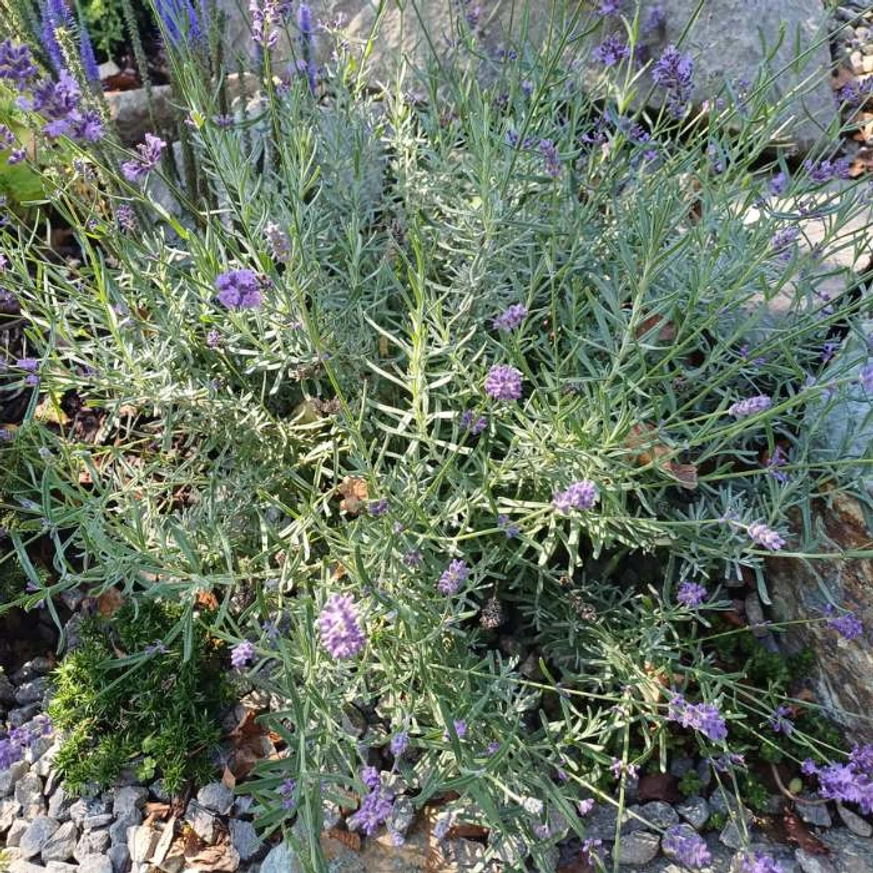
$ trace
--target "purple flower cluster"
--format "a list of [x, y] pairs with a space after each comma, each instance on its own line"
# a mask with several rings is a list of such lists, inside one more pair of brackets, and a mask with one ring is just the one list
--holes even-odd
[[26, 357], [15, 360], [15, 366], [27, 374], [25, 378], [25, 384], [31, 386], [35, 386], [39, 384], [39, 361], [34, 358]]
[[789, 459], [787, 454], [781, 446], [777, 445], [767, 461], [766, 465], [772, 477], [777, 481], [784, 484], [788, 481], [789, 477], [781, 468], [788, 463]]
[[745, 418], [767, 410], [772, 406], [772, 399], [766, 395], [758, 395], [733, 403], [728, 409], [728, 414], [737, 419]]
[[33, 61], [33, 57], [30, 48], [25, 44], [18, 45], [14, 44], [11, 39], [6, 39], [0, 45], [0, 79], [14, 84], [17, 90], [21, 91], [26, 89], [37, 76], [39, 71]]
[[846, 158], [841, 158], [833, 161], [829, 160], [825, 160], [817, 163], [809, 159], [805, 160], [803, 164], [804, 168], [807, 172], [811, 181], [817, 184], [823, 184], [836, 179], [843, 180], [847, 180], [851, 178], [850, 169], [850, 161]]
[[31, 102], [19, 97], [18, 105], [24, 108], [30, 108], [41, 115], [45, 122], [43, 133], [50, 138], [65, 136], [80, 142], [97, 142], [102, 138], [104, 131], [103, 123], [96, 111], [83, 108], [81, 104], [81, 92], [75, 80], [65, 69], [59, 73], [57, 81], [47, 79], [33, 86]]
[[513, 304], [493, 319], [492, 324], [494, 329], [506, 332], [511, 332], [520, 326], [528, 314], [528, 310], [523, 304]]
[[800, 235], [799, 229], [793, 226], [789, 226], [777, 232], [771, 237], [770, 244], [771, 251], [783, 262], [788, 261], [791, 259], [795, 244]]
[[655, 83], [667, 90], [667, 107], [673, 117], [678, 118], [683, 115], [690, 100], [693, 82], [693, 58], [688, 54], [683, 54], [673, 45], [668, 45], [652, 69], [652, 77]]
[[408, 732], [404, 730], [398, 731], [392, 736], [389, 747], [392, 754], [396, 758], [397, 758], [403, 755], [407, 749], [409, 744], [409, 737]]
[[560, 177], [562, 173], [562, 163], [556, 146], [552, 139], [540, 139], [538, 148], [543, 159], [545, 172], [551, 177], [556, 179]]
[[271, 256], [274, 261], [284, 263], [289, 260], [291, 248], [289, 238], [286, 232], [282, 230], [278, 224], [271, 222], [267, 224], [264, 230]]
[[485, 391], [490, 397], [503, 402], [517, 401], [522, 396], [522, 373], [515, 368], [507, 365], [494, 365], [490, 369], [485, 381]]
[[873, 363], [869, 363], [862, 368], [859, 375], [859, 382], [867, 393], [873, 394]]
[[681, 694], [674, 694], [668, 706], [667, 720], [679, 723], [684, 727], [693, 729], [701, 733], [709, 739], [715, 742], [726, 739], [728, 732], [724, 718], [716, 705], [707, 703], [689, 704]]
[[449, 565], [439, 578], [437, 585], [438, 590], [445, 595], [452, 595], [456, 593], [469, 576], [470, 569], [464, 560], [454, 559]]
[[599, 497], [597, 486], [589, 480], [582, 480], [573, 483], [562, 491], [558, 491], [553, 495], [552, 504], [556, 511], [566, 515], [572, 510], [587, 510], [592, 509]]
[[580, 817], [585, 817], [594, 809], [595, 801], [593, 798], [586, 798], [578, 802], [576, 808], [577, 812]]
[[388, 818], [391, 813], [393, 805], [393, 796], [381, 787], [381, 775], [373, 768], [366, 768], [362, 773], [362, 780], [368, 789], [368, 793], [361, 799], [358, 811], [348, 818], [348, 828], [353, 831], [361, 831], [368, 836], [372, 836], [375, 832]]
[[771, 857], [761, 852], [747, 852], [743, 857], [740, 868], [741, 873], [784, 873], [782, 866]]
[[850, 754], [848, 762], [844, 764], [832, 763], [819, 768], [811, 759], [804, 762], [802, 770], [806, 775], [814, 775], [818, 778], [820, 796], [829, 800], [857, 803], [864, 814], [873, 813], [873, 746], [869, 745], [860, 746], [856, 745]]
[[360, 626], [354, 599], [349, 595], [333, 594], [322, 610], [316, 623], [323, 645], [335, 659], [347, 659], [359, 653], [365, 646], [366, 638]]
[[518, 537], [521, 533], [521, 529], [518, 524], [512, 522], [508, 515], [502, 513], [497, 515], [497, 526], [504, 532], [507, 539], [513, 539]]
[[135, 183], [140, 181], [156, 168], [166, 147], [166, 142], [150, 133], [145, 133], [145, 142], [137, 146], [138, 156], [132, 160], [124, 162], [121, 166], [122, 175], [129, 181]]
[[53, 729], [51, 722], [47, 716], [39, 715], [30, 724], [12, 729], [6, 738], [0, 740], [0, 771], [5, 770], [22, 759], [27, 751], [33, 744], [38, 737], [50, 735]]
[[481, 434], [487, 427], [487, 418], [484, 416], [476, 416], [474, 421], [474, 413], [470, 410], [466, 410], [461, 414], [460, 421], [460, 426], [462, 430], [468, 431], [475, 436]]
[[788, 737], [794, 732], [793, 711], [789, 706], [782, 704], [776, 708], [768, 719], [768, 722], [772, 730], [776, 733], [781, 733]]
[[685, 581], [680, 584], [676, 598], [678, 603], [689, 608], [696, 608], [706, 601], [708, 593], [705, 587], [697, 583], [689, 581]]
[[771, 551], [779, 551], [785, 544], [784, 538], [776, 532], [761, 522], [754, 522], [748, 526], [748, 534], [753, 543], [760, 545]]
[[863, 636], [864, 630], [862, 622], [851, 612], [847, 612], [837, 616], [833, 615], [834, 611], [834, 607], [829, 604], [825, 608], [825, 613], [831, 616], [827, 623], [829, 627], [837, 632], [845, 639], [850, 641]]
[[257, 275], [252, 270], [246, 269], [228, 271], [219, 275], [215, 281], [215, 286], [218, 292], [217, 297], [222, 304], [229, 309], [259, 309], [262, 304], [261, 283]]
[[[156, 0], [156, 9], [172, 45], [178, 48], [187, 41], [197, 42], [203, 39], [205, 29], [202, 25], [197, 10], [191, 0]], [[205, 5], [200, 7], [205, 10]]]
[[622, 37], [618, 34], [611, 34], [600, 44], [593, 50], [592, 55], [597, 62], [608, 68], [616, 65], [630, 57], [631, 52], [629, 47]]
[[281, 804], [284, 809], [291, 810], [295, 808], [297, 800], [297, 787], [296, 780], [290, 777], [283, 780], [279, 787], [279, 794], [281, 798]]
[[231, 651], [231, 664], [235, 669], [240, 670], [247, 665], [253, 662], [256, 656], [254, 644], [251, 641], [245, 640], [233, 647]]
[[675, 825], [667, 830], [662, 841], [662, 849], [667, 856], [676, 860], [693, 870], [700, 869], [709, 865], [712, 860], [711, 854], [704, 840], [688, 826]]
[[250, 6], [252, 33], [253, 40], [264, 49], [271, 50], [276, 46], [279, 36], [279, 29], [290, 13], [291, 7], [289, 0], [251, 0]]

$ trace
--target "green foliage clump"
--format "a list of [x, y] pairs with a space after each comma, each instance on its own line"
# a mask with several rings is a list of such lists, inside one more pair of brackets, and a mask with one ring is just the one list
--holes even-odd
[[230, 685], [226, 676], [226, 655], [201, 621], [192, 624], [191, 647], [187, 659], [180, 640], [160, 645], [180, 620], [180, 607], [149, 601], [124, 606], [110, 619], [91, 617], [81, 626], [81, 644], [65, 657], [53, 675], [53, 691], [48, 714], [56, 726], [66, 733], [56, 763], [67, 784], [75, 791], [92, 782], [106, 787], [127, 767], [132, 767], [145, 780], [159, 773], [170, 791], [178, 790], [186, 780], [207, 781], [213, 770], [209, 755], [220, 737], [219, 715], [229, 699]]

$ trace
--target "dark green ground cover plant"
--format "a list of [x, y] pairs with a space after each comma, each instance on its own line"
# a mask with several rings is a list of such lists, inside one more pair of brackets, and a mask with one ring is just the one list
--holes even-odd
[[[254, 9], [262, 67], [254, 90], [230, 103], [189, 17], [163, 22], [187, 138], [177, 153], [155, 132], [133, 153], [121, 150], [68, 45], [69, 71], [53, 80], [7, 41], [0, 62], [5, 85], [38, 99], [20, 113], [56, 160], [43, 174], [53, 211], [29, 225], [11, 219], [2, 232], [3, 282], [28, 321], [27, 348], [7, 363], [5, 390], [31, 392], [28, 412], [4, 449], [19, 459], [4, 483], [4, 527], [28, 587], [10, 602], [33, 609], [75, 586], [95, 595], [115, 588], [132, 605], [173, 604], [175, 623], [163, 638], [130, 623], [125, 653], [146, 676], [167, 666], [145, 656], [158, 640], [172, 646], [174, 663], [192, 664], [203, 624], [232, 648], [231, 668], [282, 703], [268, 718], [283, 751], [247, 782], [267, 830], [297, 823], [294, 839], [320, 831], [327, 802], [358, 808], [346, 824], [370, 836], [388, 820], [396, 795], [408, 791], [417, 807], [457, 792], [441, 821], [474, 816], [493, 831], [488, 850], [517, 867], [529, 852], [540, 866], [566, 834], [597, 864], [585, 817], [592, 801], [624, 805], [626, 786], [640, 768], [663, 772], [676, 745], [711, 763], [716, 780], [735, 792], [750, 779], [743, 758], [768, 748], [831, 798], [842, 745], [807, 728], [820, 713], [815, 701], [793, 696], [791, 668], [764, 664], [748, 629], [717, 624], [733, 608], [723, 583], [747, 574], [768, 604], [764, 559], [773, 552], [802, 557], [822, 551], [812, 525], [789, 530], [789, 515], [853, 474], [857, 460], [815, 461], [816, 422], [856, 377], [823, 380], [828, 342], [858, 328], [859, 295], [820, 299], [816, 252], [799, 244], [810, 196], [828, 223], [821, 250], [840, 247], [839, 229], [868, 199], [861, 184], [825, 189], [846, 168], [825, 156], [797, 168], [767, 150], [781, 123], [764, 67], [756, 83], [727, 83], [703, 111], [687, 105], [694, 60], [679, 47], [638, 66], [641, 22], [625, 17], [626, 38], [597, 42], [602, 15], [573, 8], [539, 50], [524, 42], [493, 57], [481, 49], [474, 18], [457, 15], [457, 38], [448, 56], [379, 89], [365, 87], [368, 51], [328, 25], [316, 39], [336, 41], [333, 58], [316, 66], [312, 17], [303, 3], [289, 16], [269, 3]], [[62, 216], [76, 233], [77, 258], [59, 261], [49, 248], [49, 215]], [[869, 756], [862, 748], [842, 767], [862, 809], [869, 811]], [[292, 35], [298, 63], [274, 69], [271, 51], [280, 28]], [[87, 678], [120, 668], [98, 658], [59, 681], [98, 690]], [[855, 641], [860, 631], [838, 603], [835, 614], [810, 616]], [[794, 314], [771, 326], [768, 302], [790, 294]], [[595, 91], [578, 72], [588, 54], [604, 67]], [[692, 867], [703, 862], [700, 846], [674, 836]], [[658, 111], [632, 108], [654, 87], [665, 105]], [[312, 869], [321, 869], [316, 839], [301, 848]], [[37, 543], [49, 545], [50, 567], [31, 559]], [[217, 604], [208, 618], [198, 607], [204, 596]]]

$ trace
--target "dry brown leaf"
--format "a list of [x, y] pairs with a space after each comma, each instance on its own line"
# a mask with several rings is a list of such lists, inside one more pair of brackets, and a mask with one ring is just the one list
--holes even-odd
[[153, 802], [148, 802], [145, 806], [145, 811], [147, 816], [153, 816], [157, 818], [164, 818], [170, 813], [171, 807], [169, 803]]
[[667, 468], [677, 480], [680, 487], [690, 490], [695, 490], [698, 486], [698, 472], [696, 466], [692, 464], [678, 464], [672, 461], [667, 463]]
[[860, 114], [860, 122], [859, 129], [854, 133], [852, 138], [857, 141], [866, 142], [873, 139], [873, 113], [869, 112], [864, 112]]
[[256, 720], [256, 711], [248, 708], [245, 714], [238, 724], [228, 736], [233, 742], [233, 747], [231, 760], [228, 766], [234, 778], [238, 781], [248, 775], [257, 763], [265, 758], [267, 751], [265, 747], [265, 730]]
[[203, 849], [193, 856], [186, 855], [187, 865], [191, 867], [216, 873], [233, 873], [239, 868], [240, 858], [236, 850], [230, 844], [216, 844]]
[[873, 148], [862, 148], [851, 162], [849, 173], [852, 178], [857, 178], [865, 173], [873, 171]]
[[473, 839], [486, 838], [490, 833], [489, 829], [482, 826], [471, 823], [461, 823], [451, 827], [446, 835], [450, 839], [456, 839], [460, 838], [467, 839]]
[[228, 789], [233, 790], [236, 785], [236, 778], [227, 765], [225, 765], [221, 781]]
[[792, 812], [786, 811], [783, 816], [783, 822], [788, 840], [796, 844], [807, 853], [814, 855], [825, 855], [830, 854], [830, 850], [822, 841], [815, 837], [801, 819]]
[[644, 319], [635, 332], [635, 338], [639, 339], [660, 325], [657, 335], [657, 339], [662, 342], [670, 342], [674, 340], [676, 336], [676, 325], [671, 321], [667, 320], [661, 315], [656, 313]]
[[636, 463], [640, 466], [646, 466], [650, 464], [659, 462], [661, 458], [670, 453], [670, 449], [665, 445], [653, 442], [652, 435], [657, 429], [651, 424], [634, 424], [625, 440], [625, 447], [632, 449], [641, 449], [635, 456]]
[[383, 335], [379, 335], [379, 352], [381, 357], [385, 358], [389, 356], [389, 346], [388, 339]]
[[358, 477], [351, 477], [347, 476], [342, 481], [337, 489], [344, 498], [340, 503], [340, 509], [346, 511], [352, 515], [357, 515], [361, 510], [368, 497], [368, 490], [366, 481]]
[[219, 604], [215, 594], [210, 591], [205, 591], [201, 590], [197, 592], [196, 601], [198, 605], [210, 611], [218, 610]]
[[362, 840], [359, 834], [337, 828], [330, 828], [325, 834], [330, 838], [335, 840], [347, 848], [360, 853], [362, 846]]
[[105, 617], [111, 617], [120, 609], [124, 602], [122, 595], [116, 588], [109, 588], [98, 596], [97, 601], [97, 609], [100, 614]]

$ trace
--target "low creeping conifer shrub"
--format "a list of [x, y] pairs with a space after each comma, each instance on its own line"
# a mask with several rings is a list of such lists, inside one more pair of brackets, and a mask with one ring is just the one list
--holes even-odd
[[[669, 751], [707, 760], [715, 780], [733, 791], [745, 770], [744, 754], [773, 745], [811, 780], [839, 750], [801, 729], [816, 703], [794, 698], [788, 674], [749, 686], [733, 666], [749, 657], [724, 643], [732, 634], [756, 650], [750, 628], [718, 625], [734, 609], [726, 582], [751, 579], [766, 604], [765, 557], [818, 551], [812, 530], [799, 535], [788, 522], [821, 488], [850, 478], [850, 461], [816, 462], [816, 422], [852, 384], [825, 378], [828, 343], [852, 327], [859, 296], [821, 299], [817, 260], [867, 200], [862, 184], [826, 188], [845, 168], [827, 159], [796, 168], [767, 150], [778, 126], [764, 68], [757, 83], [726, 82], [702, 110], [689, 106], [694, 59], [680, 45], [642, 64], [644, 37], [635, 18], [609, 43], [583, 38], [600, 20], [575, 5], [545, 48], [519, 44], [492, 57], [478, 41], [476, 16], [461, 17], [449, 56], [384, 87], [364, 88], [368, 53], [328, 24], [316, 34], [308, 7], [298, 3], [291, 18], [257, 6], [254, 25], [262, 63], [247, 94], [231, 101], [191, 20], [163, 22], [182, 119], [180, 149], [157, 130], [133, 151], [121, 149], [80, 69], [54, 75], [9, 40], [0, 47], [0, 76], [23, 97], [16, 116], [40, 137], [50, 197], [2, 229], [3, 284], [27, 322], [27, 349], [2, 375], [6, 391], [29, 392], [28, 413], [3, 450], [25, 453], [5, 491], [9, 543], [30, 583], [18, 600], [29, 608], [74, 586], [96, 594], [114, 587], [132, 604], [122, 665], [74, 654], [61, 669], [54, 715], [78, 713], [77, 685], [101, 708], [129, 681], [119, 667], [169, 635], [140, 629], [155, 603], [176, 605], [172, 670], [190, 670], [210, 633], [227, 641], [235, 674], [276, 696], [270, 723], [282, 751], [243, 786], [258, 800], [262, 826], [315, 834], [336, 806], [355, 809], [345, 825], [370, 836], [387, 823], [404, 791], [418, 807], [452, 795], [438, 826], [473, 817], [493, 829], [488, 851], [517, 864], [530, 851], [537, 863], [570, 831], [593, 859], [601, 850], [585, 835], [592, 802], [625, 804], [625, 789], [641, 768], [665, 772]], [[113, 745], [80, 770], [69, 755], [67, 778], [110, 772], [122, 756]], [[59, 221], [73, 229], [77, 255], [61, 260], [50, 250], [50, 227]], [[811, 210], [829, 221], [819, 249], [804, 248], [801, 229]], [[278, 28], [293, 34], [297, 64], [272, 66]], [[780, 295], [793, 301], [793, 314], [773, 326], [770, 305]], [[336, 41], [332, 60], [316, 65], [314, 39]], [[587, 56], [603, 67], [596, 89], [581, 73]], [[29, 557], [38, 543], [51, 546], [48, 573]], [[662, 110], [637, 109], [649, 88], [659, 92]], [[197, 610], [203, 596], [218, 604], [208, 616]], [[317, 840], [303, 854], [318, 869]], [[701, 848], [673, 837], [700, 862]], [[115, 690], [99, 692], [108, 670]], [[90, 745], [80, 729], [69, 742]]]

